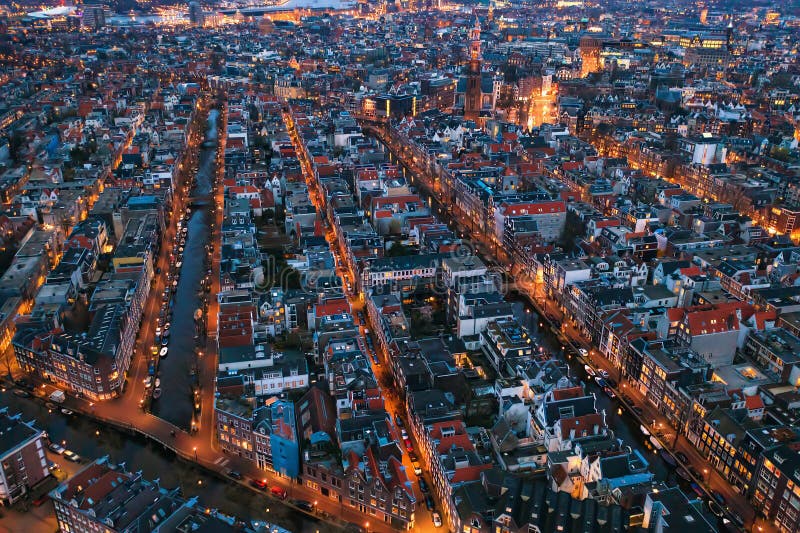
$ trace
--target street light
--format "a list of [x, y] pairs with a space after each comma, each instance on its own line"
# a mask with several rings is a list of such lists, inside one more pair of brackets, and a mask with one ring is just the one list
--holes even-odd
[[198, 459], [197, 452], [197, 447], [194, 447], [193, 449], [195, 457], [195, 461], [199, 460]]

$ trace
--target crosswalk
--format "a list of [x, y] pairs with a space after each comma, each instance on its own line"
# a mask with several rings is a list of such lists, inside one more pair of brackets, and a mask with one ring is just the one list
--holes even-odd
[[225, 467], [230, 461], [229, 458], [223, 457], [225, 456], [220, 456], [215, 462], [214, 460], [214, 464], [221, 467]]

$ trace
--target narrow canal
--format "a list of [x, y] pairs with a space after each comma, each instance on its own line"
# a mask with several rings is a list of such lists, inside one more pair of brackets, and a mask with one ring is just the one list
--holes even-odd
[[[206, 247], [209, 242], [211, 217], [208, 202], [199, 202], [190, 210], [189, 219], [182, 223], [188, 228], [184, 238], [179, 230], [174, 245], [171, 272], [174, 277], [178, 273], [177, 285], [170, 295], [171, 317], [168, 330], [168, 355], [159, 365], [162, 393], [160, 399], [153, 399], [152, 413], [182, 429], [190, 430], [194, 419], [197, 414], [193, 387], [197, 384], [196, 366], [196, 338], [198, 331], [196, 327], [195, 312], [203, 308], [201, 283], [207, 272]], [[189, 195], [195, 198], [207, 197], [211, 190], [215, 169], [218, 110], [213, 110], [209, 113], [206, 140], [202, 145], [196, 177]]]
[[[131, 472], [142, 471], [145, 478], [151, 480], [159, 479], [162, 487], [168, 488], [181, 487], [184, 497], [198, 496], [202, 505], [245, 520], [269, 521], [293, 532], [311, 532], [330, 527], [290, 508], [283, 505], [277, 500], [221, 479], [178, 459], [171, 453], [145, 439], [131, 436], [102, 426], [77, 415], [66, 416], [58, 412], [49, 412], [41, 399], [19, 398], [8, 390], [0, 393], [0, 409], [7, 408], [10, 415], [21, 413], [23, 420], [32, 421], [37, 427], [46, 431], [53, 442], [63, 443], [65, 447], [81, 456], [87, 462], [107, 455], [113, 463], [125, 462], [125, 468]], [[69, 465], [64, 458], [48, 452], [48, 458], [62, 465]]]

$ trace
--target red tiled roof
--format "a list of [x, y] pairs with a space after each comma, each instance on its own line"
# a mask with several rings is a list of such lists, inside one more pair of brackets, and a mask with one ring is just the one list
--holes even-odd
[[480, 474], [485, 470], [489, 469], [493, 466], [490, 464], [480, 464], [478, 465], [473, 465], [457, 468], [454, 473], [450, 481], [451, 484], [461, 483], [465, 482], [476, 481], [480, 478]]
[[698, 311], [687, 313], [685, 320], [692, 335], [699, 335], [720, 333], [738, 329], [739, 325], [739, 319], [734, 312], [721, 309], [714, 309], [706, 311]]
[[563, 201], [546, 201], [542, 202], [532, 202], [516, 204], [501, 203], [500, 208], [501, 212], [506, 216], [515, 216], [525, 214], [544, 214], [565, 212], [566, 206]]
[[573, 387], [569, 387], [558, 389], [552, 391], [554, 400], [558, 401], [566, 399], [576, 398], [584, 396], [584, 393], [581, 387], [575, 386]]
[[757, 395], [745, 396], [745, 402], [746, 408], [750, 411], [764, 408], [764, 403], [761, 397]]
[[701, 275], [704, 273], [698, 266], [691, 266], [693, 267], [681, 268], [680, 271], [681, 275], [689, 277]]
[[586, 435], [591, 435], [595, 434], [594, 428], [596, 425], [599, 429], [604, 427], [603, 419], [602, 415], [596, 413], [592, 413], [583, 416], [571, 418], [563, 418], [558, 421], [562, 436], [569, 436], [571, 431], [575, 430], [575, 436], [580, 437]]
[[327, 300], [326, 302], [315, 305], [315, 313], [316, 317], [321, 317], [338, 314], [351, 312], [351, 308], [349, 302], [344, 298], [336, 298], [338, 299]]
[[584, 167], [583, 163], [578, 161], [573, 161], [575, 162], [566, 162], [562, 163], [562, 169], [566, 171], [577, 170], [578, 170]]

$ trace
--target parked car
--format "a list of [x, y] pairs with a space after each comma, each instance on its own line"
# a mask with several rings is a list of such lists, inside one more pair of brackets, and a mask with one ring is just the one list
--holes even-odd
[[688, 463], [689, 461], [688, 457], [682, 452], [678, 451], [677, 450], [674, 454], [678, 459], [680, 461], [683, 463]]
[[286, 490], [281, 487], [275, 486], [276, 487], [272, 487], [270, 491], [272, 495], [282, 500], [286, 499], [288, 495], [286, 491]]
[[241, 480], [242, 476], [240, 472], [233, 470], [231, 470], [226, 474], [230, 477], [237, 480]]
[[580, 347], [579, 350], [578, 350], [581, 355], [585, 357], [588, 356], [588, 351], [584, 348]]
[[412, 465], [414, 472], [416, 476], [421, 476], [423, 472], [421, 468], [421, 466], [419, 462], [415, 460], [416, 461], [412, 461]]
[[404, 428], [404, 423], [402, 419], [399, 414], [396, 414], [395, 417], [395, 422], [398, 427], [403, 428]]
[[439, 513], [434, 511], [432, 514], [432, 519], [433, 523], [436, 528], [442, 527], [442, 521], [441, 517]]
[[303, 500], [299, 500], [295, 502], [295, 505], [299, 508], [308, 512], [312, 512], [314, 511], [314, 507], [313, 503]]
[[433, 511], [435, 507], [433, 499], [430, 495], [426, 495], [425, 498], [425, 503], [428, 510]]
[[65, 448], [57, 443], [51, 443], [48, 447], [51, 451], [59, 455], [63, 455], [66, 450]]
[[404, 444], [407, 451], [413, 451], [413, 446], [411, 442], [407, 437], [405, 440], [404, 438]]
[[721, 505], [725, 505], [726, 501], [725, 497], [720, 493], [716, 491], [711, 491], [711, 495], [715, 501]]
[[426, 482], [423, 478], [420, 478], [418, 482], [419, 484], [420, 490], [424, 493], [428, 493], [429, 489], [428, 486]]
[[69, 461], [77, 463], [81, 461], [81, 457], [77, 454], [69, 450], [65, 450], [62, 455]]

